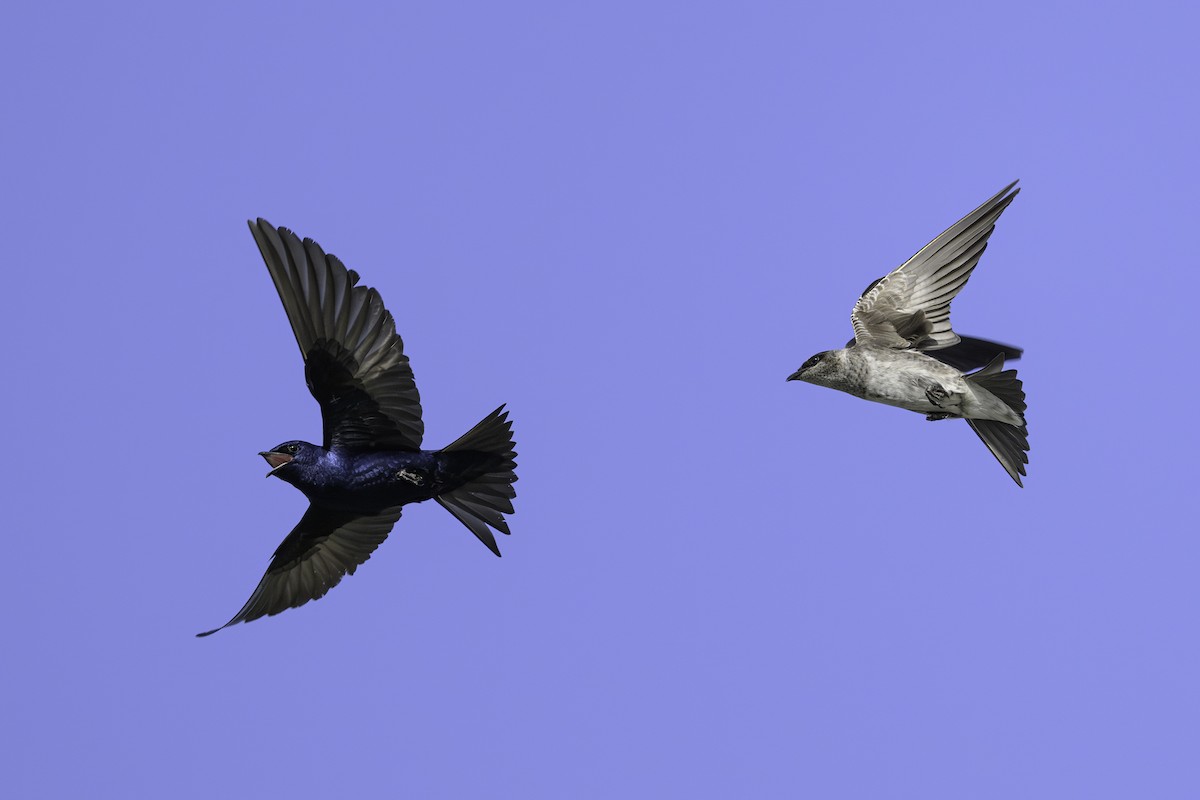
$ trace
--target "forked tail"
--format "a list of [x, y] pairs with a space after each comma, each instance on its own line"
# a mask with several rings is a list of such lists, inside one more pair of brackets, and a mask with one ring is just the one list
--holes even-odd
[[[1019, 427], [1002, 422], [982, 419], [967, 419], [968, 424], [984, 443], [1018, 485], [1023, 486], [1021, 478], [1026, 472], [1024, 465], [1028, 463], [1027, 453], [1029, 449], [1027, 426], [1023, 424]], [[1027, 407], [1022, 383], [1015, 370], [1003, 370], [1005, 354], [1001, 353], [982, 369], [965, 377], [992, 394], [1023, 418]]]
[[467, 527], [496, 555], [501, 555], [490, 527], [507, 535], [510, 531], [503, 514], [514, 514], [512, 499], [517, 495], [512, 485], [517, 479], [515, 472], [515, 445], [507, 412], [502, 405], [456, 441], [444, 448], [442, 452], [476, 453], [488, 458], [488, 471], [452, 490], [436, 497], [437, 501]]

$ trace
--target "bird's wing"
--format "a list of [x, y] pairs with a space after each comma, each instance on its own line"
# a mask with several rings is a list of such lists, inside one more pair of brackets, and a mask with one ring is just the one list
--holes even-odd
[[[988, 364], [998, 355], [1003, 355], [1006, 362], [1019, 360], [1023, 353], [1022, 349], [1014, 346], [967, 336], [960, 336], [958, 343], [939, 349], [926, 351], [926, 354], [964, 373], [970, 371], [982, 368]], [[847, 348], [854, 347], [857, 343], [855, 339], [851, 339], [846, 344]]]
[[961, 335], [959, 342], [944, 348], [926, 351], [928, 355], [964, 373], [984, 367], [998, 355], [1003, 355], [1005, 361], [1018, 361], [1023, 353], [1022, 349], [1014, 346]]
[[419, 450], [423, 434], [420, 402], [412, 371], [390, 313], [375, 289], [357, 285], [360, 277], [310, 239], [301, 240], [285, 228], [277, 229], [261, 218], [249, 225], [279, 294], [305, 361], [305, 377], [311, 392], [322, 408], [325, 448]]
[[997, 219], [1019, 191], [1014, 182], [946, 230], [898, 268], [870, 285], [857, 302], [851, 314], [856, 342], [869, 341], [897, 349], [935, 350], [956, 344], [959, 340], [950, 323], [950, 303], [967, 281], [985, 249]]
[[373, 515], [359, 515], [310, 505], [298, 524], [279, 546], [266, 572], [242, 609], [226, 625], [197, 635], [207, 636], [233, 624], [252, 621], [266, 615], [274, 615], [322, 597], [347, 574], [352, 574], [386, 538], [401, 514], [401, 507], [397, 506]]

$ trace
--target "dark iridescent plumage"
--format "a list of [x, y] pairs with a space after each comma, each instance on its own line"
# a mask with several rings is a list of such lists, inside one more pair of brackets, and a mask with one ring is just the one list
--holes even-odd
[[243, 608], [224, 626], [272, 615], [319, 598], [369, 558], [387, 536], [406, 504], [436, 499], [499, 557], [493, 530], [510, 533], [504, 514], [513, 513], [515, 454], [508, 413], [499, 407], [462, 437], [439, 451], [421, 450], [423, 427], [418, 392], [392, 318], [376, 290], [358, 285], [359, 276], [315, 243], [260, 220], [249, 224], [278, 292], [304, 358], [306, 383], [323, 411], [323, 445], [289, 441], [261, 454], [273, 468], [269, 473], [299, 488], [311, 502], [308, 510], [277, 550], [263, 578]]

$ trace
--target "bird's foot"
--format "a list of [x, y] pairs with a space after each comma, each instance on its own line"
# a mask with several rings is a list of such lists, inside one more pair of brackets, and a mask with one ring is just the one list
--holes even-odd
[[925, 390], [925, 394], [930, 403], [937, 407], [941, 408], [945, 400], [949, 398], [950, 394], [939, 384], [935, 383]]
[[934, 413], [926, 415], [926, 421], [937, 421], [952, 418], [956, 415], [946, 413]]
[[395, 473], [395, 478], [399, 480], [404, 480], [419, 486], [424, 484], [424, 477], [419, 473], [402, 468]]

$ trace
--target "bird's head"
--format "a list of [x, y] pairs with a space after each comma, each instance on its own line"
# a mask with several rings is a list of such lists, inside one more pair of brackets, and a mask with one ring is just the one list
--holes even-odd
[[303, 441], [293, 440], [276, 446], [270, 450], [258, 453], [271, 465], [271, 470], [267, 473], [267, 477], [274, 475], [282, 478], [296, 468], [316, 463], [319, 457], [320, 449], [314, 445]]
[[823, 351], [813, 356], [803, 363], [801, 367], [787, 378], [788, 381], [799, 380], [819, 385], [828, 385], [829, 380], [841, 375], [842, 369], [841, 351]]

